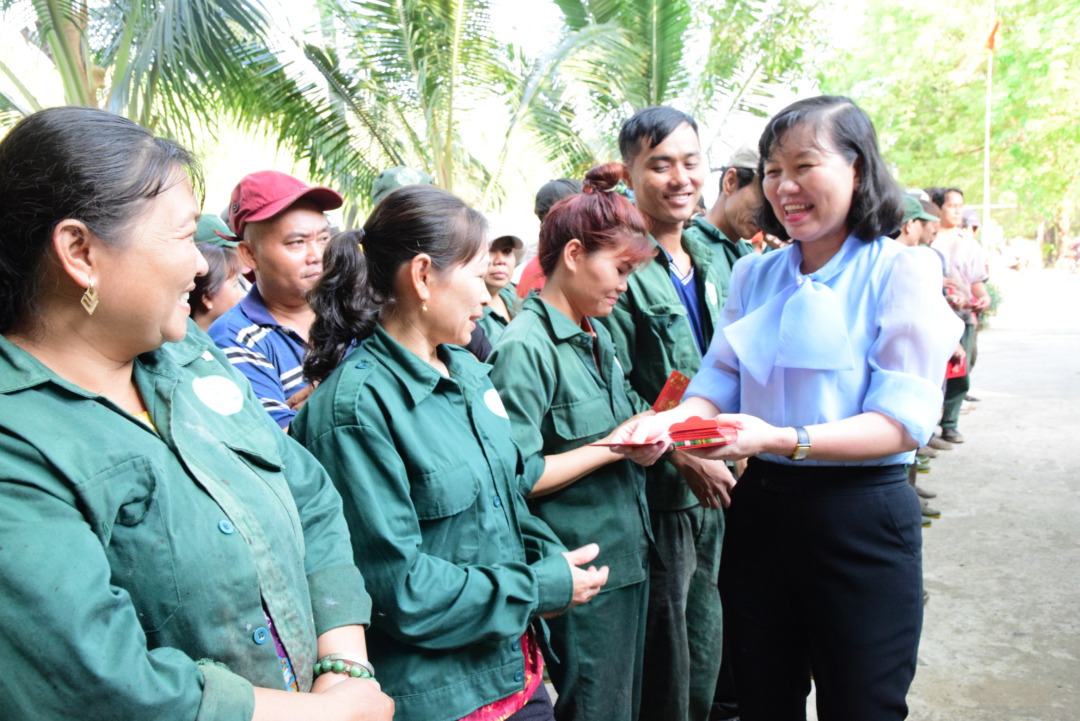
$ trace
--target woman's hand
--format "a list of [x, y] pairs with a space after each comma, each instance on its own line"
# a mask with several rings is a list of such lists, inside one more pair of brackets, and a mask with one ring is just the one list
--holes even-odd
[[[353, 678], [343, 674], [327, 673], [316, 679], [312, 693], [294, 693], [278, 689], [254, 688], [255, 708], [251, 721], [292, 721], [298, 718], [315, 718], [324, 721], [389, 721], [393, 718], [395, 705], [393, 699], [383, 692], [377, 681], [372, 679]], [[322, 681], [327, 676], [339, 678]]]
[[[634, 416], [613, 430], [603, 441], [609, 443], [658, 444], [661, 448], [661, 453], [666, 450], [670, 442], [667, 436], [667, 431], [672, 422], [668, 418], [671, 411], [657, 414], [651, 410]], [[629, 446], [619, 446], [624, 448]]]
[[594, 560], [599, 554], [600, 549], [598, 544], [592, 543], [574, 550], [564, 552], [563, 554], [570, 566], [573, 582], [573, 594], [570, 607], [586, 603], [596, 596], [608, 580], [609, 569], [606, 565], [598, 569], [591, 565], [585, 570], [579, 567]]
[[[642, 445], [617, 445], [611, 446], [611, 451], [623, 456], [642, 466], [651, 466], [662, 457], [669, 444], [664, 438], [658, 438], [656, 441]], [[627, 441], [633, 434], [642, 420], [657, 415], [652, 411], [647, 411], [632, 417], [609, 433], [601, 442], [606, 443], [617, 443], [621, 440]]]
[[312, 690], [330, 705], [330, 712], [322, 716], [323, 719], [338, 719], [352, 721], [389, 721], [393, 718], [395, 706], [393, 699], [383, 692], [377, 681], [373, 679], [352, 678], [346, 675], [329, 673], [321, 675], [320, 679], [326, 676], [340, 676], [344, 680], [322, 690]]
[[686, 453], [700, 458], [727, 461], [735, 461], [764, 453], [787, 455], [794, 451], [796, 443], [794, 428], [777, 428], [756, 417], [744, 414], [722, 414], [715, 417], [720, 425], [731, 426], [738, 429], [737, 439], [729, 444], [717, 446], [691, 447], [675, 451], [676, 454]]

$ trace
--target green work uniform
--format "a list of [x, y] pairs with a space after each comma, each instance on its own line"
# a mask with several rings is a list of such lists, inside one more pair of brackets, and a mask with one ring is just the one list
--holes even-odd
[[477, 322], [484, 332], [492, 346], [496, 344], [509, 323], [515, 316], [521, 299], [517, 297], [515, 286], [511, 283], [500, 290], [498, 294], [505, 304], [509, 314], [509, 318], [504, 317], [489, 305], [483, 306], [483, 315]]
[[[550, 621], [551, 643], [559, 662], [548, 664], [558, 697], [555, 712], [557, 720], [629, 721], [636, 719], [640, 698], [645, 622], [649, 522], [644, 492], [644, 469], [628, 459], [620, 459], [587, 475], [559, 491], [529, 500], [530, 510], [547, 522], [569, 549], [597, 542], [601, 551], [594, 565], [610, 567], [609, 580], [598, 597]], [[609, 334], [603, 326], [595, 326], [595, 338], [537, 295], [529, 296], [488, 360], [494, 366], [490, 376], [505, 402], [515, 438], [523, 454], [553, 455], [569, 451], [602, 438], [634, 413], [624, 387], [625, 380]]]
[[460, 348], [442, 345], [437, 352], [449, 371], [448, 379], [377, 327], [313, 393], [289, 429], [323, 463], [341, 493], [353, 540], [354, 555], [372, 596], [375, 625], [368, 633], [368, 649], [384, 691], [394, 697], [398, 721], [435, 721], [456, 719], [523, 689], [525, 663], [519, 639], [539, 615], [565, 610], [572, 598], [572, 580], [564, 546], [544, 523], [529, 513], [522, 494], [543, 472], [542, 458], [523, 459], [511, 437], [510, 424], [500, 398], [486, 374], [491, 369]]
[[0, 553], [0, 719], [249, 719], [254, 711], [253, 687], [286, 688], [267, 614], [288, 655], [301, 690], [310, 690], [319, 634], [336, 627], [369, 622], [371, 604], [350, 553], [340, 497], [317, 462], [270, 420], [245, 380], [192, 322], [186, 338], [136, 358], [133, 379], [148, 409], [153, 428], [104, 398], [66, 381], [6, 339], [0, 338]]
[[[720, 664], [722, 637], [722, 617], [717, 586], [724, 520], [721, 510], [702, 508], [675, 466], [665, 459], [647, 469], [646, 490], [655, 545], [650, 560], [649, 604], [645, 648], [649, 669], [643, 680], [641, 715], [642, 721], [704, 721], [708, 717]], [[654, 241], [656, 258], [629, 276], [627, 291], [620, 297], [611, 316], [603, 320], [615, 342], [619, 359], [632, 386], [631, 398], [637, 411], [647, 410], [656, 399], [673, 369], [692, 377], [700, 366], [702, 355], [687, 316], [687, 311], [672, 282], [669, 260]], [[686, 232], [681, 241], [693, 264], [707, 339], [711, 337], [720, 308], [712, 249]]]
[[691, 222], [690, 226], [684, 231], [684, 235], [692, 238], [696, 241], [711, 248], [713, 255], [714, 282], [717, 286], [720, 309], [725, 304], [729, 293], [733, 265], [740, 258], [755, 252], [753, 246], [745, 240], [731, 240], [721, 231], [701, 216], [697, 216]]

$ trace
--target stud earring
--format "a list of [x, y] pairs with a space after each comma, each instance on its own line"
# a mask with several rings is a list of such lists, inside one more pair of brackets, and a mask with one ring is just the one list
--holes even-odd
[[94, 312], [99, 303], [99, 295], [97, 290], [94, 286], [93, 281], [90, 281], [89, 285], [80, 300], [81, 304], [86, 311], [88, 315], [93, 315]]

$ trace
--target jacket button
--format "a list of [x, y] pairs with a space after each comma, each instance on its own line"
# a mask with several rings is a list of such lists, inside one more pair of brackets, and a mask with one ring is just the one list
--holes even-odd
[[493, 500], [493, 505], [497, 508], [501, 507], [502, 503], [501, 498], [497, 496], [495, 496]]
[[218, 525], [219, 530], [224, 534], [229, 535], [235, 532], [235, 528], [232, 523], [228, 520], [221, 520]]
[[254, 631], [253, 635], [253, 639], [256, 644], [261, 645], [266, 643], [269, 638], [269, 634], [268, 630], [264, 627], [260, 627]]
[[514, 680], [518, 682], [521, 682], [524, 678], [524, 672], [520, 670], [519, 670], [515, 672], [514, 676]]
[[360, 361], [356, 366], [357, 369], [366, 369], [370, 366], [369, 365], [368, 361]]
[[512, 650], [516, 651], [520, 651], [521, 649], [521, 645], [519, 641], [514, 641], [512, 644]]

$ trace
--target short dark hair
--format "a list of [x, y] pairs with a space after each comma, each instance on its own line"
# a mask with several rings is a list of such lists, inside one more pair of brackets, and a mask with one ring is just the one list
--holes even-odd
[[[847, 218], [848, 231], [865, 242], [888, 235], [898, 229], [903, 215], [901, 188], [889, 172], [879, 152], [876, 135], [870, 117], [849, 98], [841, 96], [818, 96], [798, 101], [786, 107], [770, 120], [759, 141], [760, 156], [758, 174], [764, 178], [764, 166], [774, 149], [781, 144], [787, 133], [797, 126], [808, 122], [817, 133], [826, 132], [839, 153], [859, 168], [859, 182], [853, 193], [851, 206]], [[791, 238], [769, 203], [765, 202], [758, 215], [759, 228], [786, 241]]]
[[954, 187], [936, 187], [925, 188], [925, 192], [930, 196], [932, 202], [939, 207], [940, 214], [940, 207], [944, 207], [946, 200], [947, 193], [953, 192], [957, 193], [963, 198], [964, 194], [961, 189]]
[[39, 312], [44, 266], [56, 225], [67, 218], [79, 220], [106, 243], [121, 244], [127, 240], [127, 228], [149, 200], [173, 186], [177, 172], [186, 173], [200, 197], [202, 188], [201, 170], [193, 154], [181, 145], [155, 135], [129, 120], [101, 110], [73, 105], [43, 109], [19, 121], [0, 144], [0, 332], [6, 332], [19, 323], [33, 319]]
[[309, 349], [304, 362], [304, 374], [311, 381], [323, 381], [341, 361], [352, 346], [373, 333], [381, 305], [393, 302], [394, 279], [400, 267], [421, 253], [430, 255], [434, 267], [440, 271], [465, 262], [477, 255], [485, 246], [487, 223], [483, 216], [448, 191], [429, 185], [409, 185], [393, 190], [377, 204], [362, 229], [345, 231], [335, 236], [326, 248], [323, 259], [323, 274], [307, 297], [316, 317], [309, 332]]
[[219, 292], [229, 277], [237, 275], [242, 269], [242, 263], [239, 254], [234, 248], [222, 246], [214, 243], [206, 242], [195, 244], [207, 263], [208, 271], [203, 275], [194, 278], [195, 288], [189, 295], [191, 308], [190, 315], [193, 319], [197, 313], [205, 313], [209, 311], [207, 304], [211, 296]]
[[614, 191], [620, 180], [625, 180], [626, 168], [620, 163], [609, 163], [592, 169], [586, 174], [582, 193], [565, 197], [553, 206], [541, 226], [538, 244], [538, 255], [540, 266], [546, 276], [550, 277], [556, 268], [564, 248], [573, 239], [579, 239], [588, 255], [627, 240], [630, 245], [628, 252], [642, 261], [651, 257], [653, 252], [644, 218], [638, 210], [628, 199]]
[[737, 185], [736, 190], [740, 190], [753, 182], [757, 177], [757, 173], [752, 169], [741, 167], [737, 167], [733, 168], [729, 166], [721, 168], [720, 172], [719, 189], [723, 194], [723, 182], [727, 172], [732, 169], [736, 170]]
[[565, 197], [582, 192], [582, 182], [575, 179], [561, 178], [546, 182], [536, 194], [534, 205], [534, 213], [542, 223], [553, 205]]
[[662, 142], [682, 124], [689, 124], [697, 134], [698, 130], [697, 123], [690, 115], [669, 106], [652, 106], [639, 111], [623, 123], [619, 136], [619, 148], [624, 164], [630, 165], [640, 152], [647, 140], [649, 149], [654, 148]]

